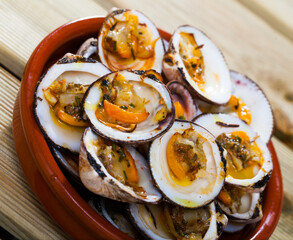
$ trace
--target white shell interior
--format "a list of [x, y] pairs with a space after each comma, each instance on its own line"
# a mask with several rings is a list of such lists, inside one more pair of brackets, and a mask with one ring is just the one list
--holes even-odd
[[[194, 122], [202, 126], [212, 133], [216, 137], [223, 133], [230, 133], [236, 131], [244, 131], [250, 139], [256, 139], [255, 141], [261, 151], [264, 160], [261, 169], [257, 172], [253, 178], [249, 179], [237, 179], [227, 174], [225, 181], [229, 183], [234, 184], [239, 186], [248, 187], [252, 185], [260, 180], [265, 176], [271, 172], [273, 167], [272, 162], [271, 156], [268, 148], [261, 138], [256, 138], [258, 135], [251, 127], [246, 124], [240, 119], [230, 115], [224, 114], [218, 113], [220, 114], [204, 114], [198, 117]], [[238, 127], [225, 127], [217, 125], [216, 122], [222, 122], [228, 124], [235, 124], [240, 126]]]
[[155, 187], [151, 179], [151, 176], [148, 164], [142, 155], [131, 146], [126, 146], [127, 151], [131, 154], [135, 162], [139, 178], [138, 186], [143, 187], [148, 197], [144, 198], [136, 194], [132, 188], [132, 187], [125, 185], [110, 175], [107, 170], [97, 156], [97, 154], [95, 151], [95, 147], [92, 142], [100, 137], [92, 132], [91, 128], [87, 128], [83, 137], [84, 144], [87, 150], [96, 162], [97, 164], [101, 166], [101, 171], [107, 176], [103, 180], [108, 182], [112, 180], [120, 189], [128, 193], [132, 196], [138, 199], [142, 200], [146, 202], [155, 202], [159, 201], [162, 197], [160, 193]]
[[[122, 141], [126, 142], [133, 141], [146, 141], [153, 138], [169, 127], [169, 124], [164, 124], [164, 126], [157, 129], [159, 127], [159, 123], [155, 121], [155, 115], [157, 111], [154, 110], [158, 107], [159, 101], [159, 96], [161, 96], [164, 100], [167, 106], [168, 111], [172, 112], [173, 107], [170, 95], [165, 86], [161, 83], [153, 80], [147, 77], [143, 79], [143, 83], [149, 86], [145, 87], [140, 87], [143, 85], [136, 84], [142, 81], [141, 76], [135, 73], [124, 70], [118, 73], [122, 75], [133, 84], [135, 93], [142, 98], [145, 98], [149, 103], [145, 105], [146, 111], [150, 113], [147, 119], [140, 123], [138, 123], [134, 131], [130, 132], [123, 132], [105, 125], [99, 121], [96, 117], [95, 113], [99, 103], [101, 102], [101, 96], [102, 92], [100, 88], [100, 81], [97, 81], [90, 89], [85, 99], [84, 106], [85, 111], [91, 122], [98, 131], [105, 136], [117, 141]], [[109, 79], [115, 75], [115, 72], [107, 77]]]
[[115, 212], [115, 209], [111, 209], [111, 204], [112, 202], [107, 199], [103, 198], [100, 198], [100, 202], [101, 206], [102, 214], [110, 223], [118, 229], [132, 237], [135, 237], [135, 232], [134, 228], [124, 215], [122, 215], [122, 213], [117, 211], [117, 209]]
[[224, 232], [231, 233], [233, 233], [241, 231], [247, 224], [245, 223], [241, 223], [233, 222], [229, 221], [224, 230]]
[[118, 229], [132, 237], [135, 238], [136, 232], [133, 226], [122, 213], [118, 211], [114, 208], [114, 209], [111, 208], [112, 200], [111, 200], [96, 196], [95, 196], [89, 200], [88, 203], [92, 209], [94, 209], [99, 215], [104, 217], [106, 219], [114, 226]]
[[163, 44], [165, 48], [166, 51], [169, 47], [169, 42], [164, 39], [163, 40]]
[[241, 200], [241, 204], [239, 212], [230, 214], [229, 215], [235, 218], [243, 220], [247, 220], [251, 219], [254, 213], [256, 208], [258, 207], [258, 203], [260, 199], [260, 193], [251, 193], [247, 192], [246, 194], [242, 196]]
[[[178, 67], [182, 68], [188, 82], [197, 92], [205, 98], [217, 104], [224, 104], [228, 102], [231, 96], [231, 83], [229, 71], [228, 67], [222, 54], [212, 41], [204, 34], [196, 28], [189, 26], [182, 26], [177, 29], [173, 35], [172, 39], [172, 43], [175, 49], [176, 53], [174, 57], [175, 62], [178, 61]], [[202, 91], [198, 86], [197, 83], [191, 78], [180, 56], [179, 51], [180, 33], [182, 32], [189, 33], [193, 34], [198, 46], [203, 44], [204, 46], [200, 49], [204, 60], [205, 72], [204, 70], [205, 81], [206, 81]]]
[[[152, 34], [152, 39], [154, 40], [158, 39], [155, 45], [155, 50], [154, 48], [155, 54], [155, 59], [152, 66], [149, 68], [155, 70], [160, 73], [162, 72], [162, 61], [164, 54], [164, 47], [159, 33], [156, 27], [149, 18], [148, 19], [145, 15], [138, 11], [134, 10], [126, 10], [129, 11], [134, 15], [138, 17], [139, 23], [146, 24], [148, 28]], [[114, 16], [116, 20], [125, 21], [125, 18], [124, 13], [126, 12], [121, 12], [123, 13], [117, 14], [109, 18], [106, 17], [106, 20], [101, 28], [99, 37], [98, 38], [98, 53], [102, 63], [109, 67], [106, 62], [104, 53], [102, 45], [103, 38], [104, 40], [105, 30], [104, 25], [107, 23], [111, 23], [113, 22], [113, 18]], [[131, 69], [132, 69], [131, 65], [124, 68]], [[134, 61], [134, 64], [139, 61], [141, 60], [138, 59]], [[117, 8], [113, 10], [117, 11]], [[138, 70], [140, 69], [135, 69]]]
[[103, 64], [97, 62], [93, 63], [79, 62], [70, 63], [60, 64], [56, 63], [49, 69], [41, 81], [36, 91], [36, 113], [39, 120], [40, 124], [48, 137], [53, 142], [57, 145], [70, 150], [74, 152], [79, 152], [81, 138], [85, 128], [80, 127], [76, 127], [65, 124], [58, 120], [54, 113], [51, 113], [50, 108], [48, 103], [44, 97], [43, 90], [47, 89], [55, 80], [60, 80], [65, 78], [68, 83], [72, 82], [78, 84], [89, 85], [101, 76], [106, 74], [110, 72]]
[[161, 214], [163, 214], [162, 210], [162, 206], [159, 205], [147, 204], [147, 206], [153, 215], [153, 218], [154, 216], [156, 222], [156, 226], [155, 227], [154, 222], [150, 214], [147, 210], [145, 206], [141, 204], [137, 204], [133, 203], [134, 204], [129, 204], [129, 210], [132, 217], [137, 227], [146, 235], [150, 238], [153, 239], [162, 240], [173, 239], [172, 235], [168, 232], [167, 228], [166, 223], [161, 221], [162, 217], [161, 218]]
[[[268, 143], [272, 134], [274, 122], [272, 110], [268, 101], [262, 90], [250, 79], [246, 77], [246, 76], [234, 71], [230, 71], [230, 74], [232, 82], [232, 95], [236, 96], [236, 97], [241, 99], [249, 109], [251, 113], [251, 121], [250, 125], [261, 137], [266, 143]], [[199, 104], [203, 111], [214, 113], [219, 112], [234, 115], [232, 116], [238, 117], [237, 113], [231, 111], [230, 107], [222, 106], [218, 106], [207, 104], [199, 100]]]
[[[136, 226], [146, 235], [151, 239], [162, 240], [171, 239], [175, 238], [168, 232], [167, 228], [166, 223], [162, 221], [162, 217], [160, 216], [162, 213], [162, 206], [158, 205], [153, 205], [149, 204], [147, 205], [154, 217], [156, 222], [156, 228], [154, 225], [153, 220], [150, 214], [142, 204], [136, 204], [134, 203], [129, 205], [130, 214], [135, 222]], [[211, 216], [210, 219], [210, 225], [203, 239], [205, 240], [212, 239], [217, 239], [217, 215], [215, 205], [213, 201], [212, 203], [207, 206]], [[191, 211], [197, 211], [196, 209]], [[192, 210], [187, 210], [190, 211]]]
[[[214, 201], [208, 205], [210, 212], [211, 215], [210, 220], [210, 224], [209, 228], [204, 237], [203, 240], [217, 239], [218, 237], [218, 227], [217, 225], [218, 221], [216, 209]], [[223, 217], [227, 219], [225, 216]], [[222, 222], [224, 225], [226, 224]]]
[[267, 98], [264, 94], [254, 82], [243, 75], [237, 72], [231, 71], [231, 77], [233, 85], [232, 90], [232, 94], [243, 100], [243, 102], [247, 105], [251, 112], [251, 122], [250, 126], [257, 132], [266, 143], [268, 143], [272, 134], [274, 122], [272, 110]]
[[97, 46], [92, 44], [93, 43], [97, 44], [97, 39], [93, 38], [90, 38], [88, 39], [81, 45], [76, 54], [76, 55], [80, 55], [86, 58], [88, 58], [95, 53], [97, 53]]
[[[165, 194], [167, 198], [181, 206], [192, 208], [203, 206], [213, 200], [219, 193], [223, 185], [225, 175], [224, 168], [221, 158], [220, 152], [213, 136], [203, 128], [188, 122], [176, 121], [169, 131], [161, 137], [153, 141], [150, 150], [150, 164], [153, 177], [161, 191]], [[167, 145], [173, 134], [177, 132], [182, 133], [188, 128], [193, 128], [198, 133], [207, 140], [203, 144], [203, 149], [207, 160], [206, 169], [201, 169], [202, 173], [198, 174], [196, 179], [188, 186], [181, 186], [172, 179], [171, 171], [168, 165], [166, 154]]]

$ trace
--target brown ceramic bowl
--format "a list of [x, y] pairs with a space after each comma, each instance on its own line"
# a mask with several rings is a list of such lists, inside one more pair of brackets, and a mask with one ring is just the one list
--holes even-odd
[[[48, 35], [37, 47], [31, 56], [26, 66], [22, 81], [20, 92], [15, 104], [13, 122], [13, 127], [15, 143], [18, 156], [24, 172], [28, 181], [34, 192], [49, 213], [62, 228], [71, 236], [76, 239], [133, 239], [121, 232], [100, 216], [93, 210], [75, 189], [65, 176], [58, 166], [50, 151], [46, 141], [41, 132], [34, 117], [33, 112], [34, 91], [37, 83], [43, 73], [58, 59], [68, 52], [76, 52], [83, 41], [90, 37], [97, 37], [99, 30], [104, 18], [100, 17], [93, 17], [70, 22], [60, 27]], [[256, 225], [250, 225], [240, 232], [236, 234], [222, 235], [221, 239], [267, 239], [272, 233], [277, 224], [281, 211], [283, 195], [282, 179], [278, 160], [272, 143], [270, 141], [269, 146], [273, 159], [274, 169], [270, 180], [264, 193], [263, 210], [264, 215], [262, 220]], [[159, 31], [164, 39], [169, 40], [171, 35], [161, 30]]]

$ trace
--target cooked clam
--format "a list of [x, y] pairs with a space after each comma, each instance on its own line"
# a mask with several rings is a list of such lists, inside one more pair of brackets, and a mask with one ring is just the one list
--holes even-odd
[[93, 127], [94, 131], [106, 138], [110, 139], [117, 142], [132, 143], [143, 143], [151, 140], [161, 135], [171, 127], [174, 121], [174, 109], [170, 94], [165, 85], [158, 81], [153, 71], [130, 71], [124, 70], [105, 75], [89, 87], [84, 99], [84, 109]]
[[84, 130], [90, 123], [82, 108], [82, 99], [89, 85], [101, 76], [110, 72], [104, 65], [92, 59], [87, 59], [77, 55], [67, 54], [50, 68], [40, 80], [35, 90], [34, 109], [35, 117], [44, 135], [55, 147], [67, 149], [78, 154], [80, 145], [80, 140]]
[[226, 105], [221, 106], [217, 106], [198, 101], [200, 110], [203, 112], [208, 112], [215, 113], [219, 112], [233, 115], [243, 120], [255, 130], [266, 143], [268, 143], [271, 137], [273, 131], [274, 119], [271, 107], [269, 102], [264, 93], [258, 85], [253, 81], [246, 76], [234, 71], [230, 71], [230, 74], [232, 82], [232, 95], [229, 101]]
[[242, 222], [247, 224], [257, 222], [262, 218], [262, 199], [260, 193], [252, 193], [244, 191], [243, 189], [228, 185], [225, 185], [221, 191], [218, 197], [218, 203], [220, 207], [223, 211], [229, 218], [235, 222]]
[[102, 63], [106, 65], [110, 69], [114, 71], [126, 69], [139, 70], [146, 70], [153, 69], [160, 73], [162, 68], [162, 61], [164, 53], [164, 48], [162, 40], [158, 31], [154, 24], [143, 14], [139, 11], [126, 9], [115, 9], [106, 17], [99, 34], [98, 41], [98, 53]]
[[223, 185], [225, 176], [225, 163], [222, 159], [221, 153], [214, 137], [205, 129], [191, 122], [180, 120], [176, 120], [171, 129], [161, 137], [153, 141], [150, 150], [150, 166], [153, 177], [158, 187], [168, 200], [181, 206], [189, 208], [195, 208], [203, 206], [209, 203], [217, 197]]
[[230, 115], [224, 114], [202, 114], [194, 122], [209, 130], [216, 138], [217, 141], [227, 152], [226, 158], [227, 162], [227, 175], [225, 180], [227, 184], [231, 184], [245, 189], [252, 192], [262, 192], [270, 178], [273, 166], [271, 156], [268, 147], [254, 130], [240, 119]]
[[188, 209], [177, 206], [174, 206], [167, 203], [162, 203], [158, 205], [147, 204], [143, 205], [134, 203], [129, 205], [128, 211], [132, 221], [139, 231], [149, 239], [159, 240], [174, 239], [217, 239], [221, 234], [228, 220], [226, 216], [217, 210], [213, 201], [212, 203], [204, 207], [196, 209]]
[[145, 15], [138, 11], [129, 9], [112, 9], [105, 19], [95, 38], [89, 38], [80, 47], [75, 55], [67, 54], [49, 69], [40, 80], [35, 90], [34, 113], [41, 130], [51, 146], [53, 155], [74, 179], [82, 184], [86, 192], [85, 199], [94, 196], [88, 203], [96, 211], [118, 229], [136, 239], [174, 239], [181, 240], [218, 239], [227, 225], [226, 232], [236, 232], [242, 230], [246, 224], [259, 222], [262, 217], [262, 192], [270, 178], [273, 167], [271, 156], [266, 144], [271, 138], [274, 120], [270, 104], [259, 86], [242, 74], [229, 70], [222, 53], [204, 33], [194, 27], [185, 25], [177, 28], [169, 42], [161, 38], [157, 28]]
[[119, 201], [130, 202], [149, 202], [153, 203], [157, 202], [161, 199], [161, 195], [152, 183], [150, 171], [147, 163], [143, 156], [136, 151], [133, 147], [116, 144], [99, 136], [94, 134], [91, 128], [87, 128], [82, 138], [79, 162], [79, 172], [80, 178], [85, 187], [94, 193], [106, 197]]
[[231, 82], [229, 74], [229, 70], [222, 54], [212, 41], [204, 34], [200, 31], [192, 26], [185, 25], [177, 28], [172, 37], [169, 43], [169, 48], [164, 56], [163, 63], [163, 71], [169, 81], [177, 80], [183, 83], [195, 94], [205, 101], [220, 105], [228, 102], [231, 95]]

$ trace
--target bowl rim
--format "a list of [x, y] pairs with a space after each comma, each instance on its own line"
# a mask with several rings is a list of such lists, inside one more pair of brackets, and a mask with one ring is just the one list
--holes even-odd
[[[94, 16], [80, 19], [66, 23], [47, 35], [36, 48], [28, 61], [23, 75], [20, 92], [20, 119], [28, 148], [35, 165], [52, 192], [58, 199], [65, 209], [69, 210], [74, 218], [78, 220], [87, 230], [93, 234], [93, 239], [96, 236], [104, 237], [108, 239], [133, 239], [117, 229], [95, 212], [70, 184], [57, 164], [50, 151], [46, 141], [41, 132], [34, 117], [33, 111], [34, 103], [34, 93], [36, 85], [44, 71], [44, 68], [49, 58], [53, 56], [55, 51], [64, 44], [78, 37], [84, 36], [90, 32], [97, 32], [105, 17]], [[271, 179], [268, 184], [267, 188], [275, 190], [273, 192], [265, 191], [264, 198], [269, 196], [273, 197], [270, 202], [264, 200], [264, 217], [252, 231], [248, 236], [252, 239], [267, 239], [273, 232], [278, 222], [282, 208], [283, 192], [282, 178], [277, 156], [271, 141], [269, 147], [273, 158], [274, 168]], [[163, 30], [159, 30], [162, 38], [168, 39], [172, 36]], [[56, 220], [62, 228], [62, 222]], [[49, 212], [53, 210], [46, 208]], [[66, 42], [59, 40], [66, 39]], [[66, 227], [63, 228], [67, 231]]]

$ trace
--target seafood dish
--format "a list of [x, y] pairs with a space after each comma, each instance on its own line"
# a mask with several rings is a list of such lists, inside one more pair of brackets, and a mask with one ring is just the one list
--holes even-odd
[[76, 182], [90, 193], [89, 205], [114, 226], [135, 239], [176, 239], [181, 240], [218, 239], [224, 231], [231, 233], [241, 231], [246, 225], [259, 222], [263, 216], [262, 208], [263, 194], [273, 170], [272, 156], [267, 146], [271, 138], [274, 125], [273, 113], [269, 102], [260, 86], [243, 74], [230, 70], [222, 52], [207, 35], [195, 27], [188, 25], [179, 26], [174, 32], [170, 40], [163, 39], [153, 22], [141, 12], [130, 9], [113, 9], [105, 18], [99, 32], [82, 43], [75, 53], [67, 53], [45, 72], [35, 88], [34, 115], [41, 131], [48, 143], [55, 159]]

